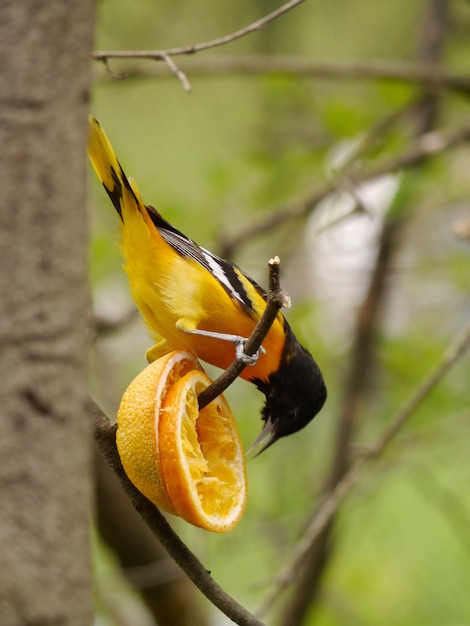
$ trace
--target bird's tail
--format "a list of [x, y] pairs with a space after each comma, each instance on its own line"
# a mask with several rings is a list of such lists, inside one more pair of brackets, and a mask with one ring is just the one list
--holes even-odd
[[133, 211], [137, 210], [141, 214], [144, 205], [139, 192], [134, 181], [127, 178], [115, 154], [111, 144], [106, 134], [98, 122], [93, 116], [89, 116], [89, 130], [88, 153], [89, 158], [98, 176], [123, 222], [125, 221], [127, 211]]

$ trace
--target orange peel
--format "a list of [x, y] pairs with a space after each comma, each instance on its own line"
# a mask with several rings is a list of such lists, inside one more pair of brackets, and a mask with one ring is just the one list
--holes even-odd
[[211, 381], [202, 369], [194, 355], [183, 351], [173, 351], [154, 361], [137, 376], [124, 393], [118, 412], [116, 441], [121, 461], [128, 477], [139, 490], [158, 507], [170, 513], [180, 516], [191, 524], [216, 532], [228, 532], [240, 521], [246, 505], [247, 489], [245, 458], [236, 423], [230, 408], [224, 397], [220, 396], [200, 411], [198, 407], [198, 394], [210, 385]]

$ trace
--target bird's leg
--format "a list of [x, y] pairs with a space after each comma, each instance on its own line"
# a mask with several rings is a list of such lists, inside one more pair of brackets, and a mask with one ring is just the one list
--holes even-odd
[[266, 353], [266, 350], [261, 345], [254, 355], [247, 355], [244, 351], [244, 347], [248, 339], [237, 335], [204, 330], [196, 328], [191, 328], [180, 322], [176, 325], [179, 330], [188, 334], [193, 334], [216, 339], [227, 341], [235, 345], [235, 349], [236, 359], [242, 362], [246, 365], [252, 366], [256, 364], [260, 355]]
[[168, 353], [174, 349], [171, 345], [167, 340], [164, 339], [159, 342], [153, 346], [148, 349], [146, 353], [146, 358], [149, 364], [162, 356]]

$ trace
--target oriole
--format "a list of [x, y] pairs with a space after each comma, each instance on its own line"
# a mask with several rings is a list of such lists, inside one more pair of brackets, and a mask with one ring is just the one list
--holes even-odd
[[[266, 293], [235, 265], [218, 257], [198, 245], [164, 219], [154, 207], [145, 205], [134, 181], [127, 178], [105, 133], [96, 119], [90, 116], [88, 155], [120, 218], [122, 234], [122, 252], [133, 298], [156, 339], [161, 340], [146, 353], [150, 362], [173, 349], [189, 350], [208, 363], [226, 369], [234, 359], [242, 350], [244, 338], [249, 337], [266, 306]], [[303, 428], [321, 410], [326, 398], [326, 389], [320, 369], [308, 351], [299, 343], [283, 315], [279, 313], [263, 343], [263, 350], [253, 364], [242, 372], [241, 377], [253, 383], [267, 398], [261, 415], [266, 425], [254, 445], [264, 444], [260, 452], [279, 439]]]

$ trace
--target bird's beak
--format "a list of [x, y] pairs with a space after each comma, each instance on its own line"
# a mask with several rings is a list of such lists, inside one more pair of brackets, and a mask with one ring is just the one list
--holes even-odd
[[263, 430], [249, 449], [246, 454], [248, 457], [253, 451], [257, 450], [254, 456], [257, 456], [267, 449], [271, 445], [276, 441], [274, 429], [274, 425], [270, 418], [268, 418], [265, 423]]

